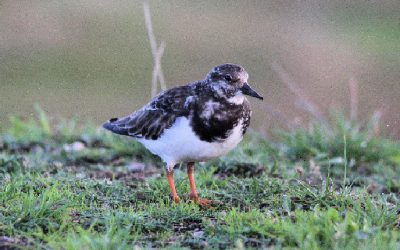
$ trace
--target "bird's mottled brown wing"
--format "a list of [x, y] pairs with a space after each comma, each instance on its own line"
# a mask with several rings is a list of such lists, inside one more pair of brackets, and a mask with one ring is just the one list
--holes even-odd
[[153, 98], [152, 101], [141, 109], [128, 116], [121, 118], [113, 118], [103, 125], [103, 127], [115, 133], [139, 138], [152, 139], [154, 140], [160, 137], [164, 130], [172, 125], [175, 121], [177, 117], [189, 115], [189, 107], [194, 101], [192, 94], [193, 90], [191, 84], [170, 89]]

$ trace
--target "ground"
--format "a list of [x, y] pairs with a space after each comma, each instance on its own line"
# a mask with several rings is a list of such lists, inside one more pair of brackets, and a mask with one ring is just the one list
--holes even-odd
[[162, 162], [133, 140], [105, 132], [96, 125], [80, 125], [73, 121], [50, 122], [45, 113], [39, 109], [37, 118], [28, 120], [12, 118], [10, 128], [1, 135], [0, 144], [0, 249], [115, 249], [150, 248], [227, 248], [354, 249], [400, 249], [399, 186], [400, 148], [398, 143], [376, 135], [376, 127], [373, 120], [362, 125], [349, 122], [341, 116], [333, 116], [329, 125], [311, 124], [309, 129], [297, 128], [287, 132], [278, 131], [272, 139], [261, 139], [257, 133], [250, 131], [243, 142], [231, 154], [212, 162], [196, 164], [195, 178], [202, 197], [218, 200], [223, 204], [210, 208], [202, 208], [188, 200], [189, 187], [184, 166], [176, 166], [175, 177], [178, 192], [184, 201], [177, 205], [171, 201]]

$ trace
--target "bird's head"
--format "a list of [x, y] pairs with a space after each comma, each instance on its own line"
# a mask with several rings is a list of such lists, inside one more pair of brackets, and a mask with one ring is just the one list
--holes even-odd
[[237, 102], [244, 99], [243, 95], [251, 96], [263, 100], [263, 97], [253, 90], [248, 83], [248, 74], [242, 66], [233, 64], [223, 64], [215, 67], [209, 72], [206, 78], [207, 81], [211, 86], [214, 92], [220, 96], [224, 96], [225, 97], [233, 102]]

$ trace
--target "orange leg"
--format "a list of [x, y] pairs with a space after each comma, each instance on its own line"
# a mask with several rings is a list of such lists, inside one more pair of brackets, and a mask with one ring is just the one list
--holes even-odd
[[179, 203], [180, 199], [178, 195], [177, 194], [174, 182], [173, 171], [173, 169], [169, 169], [168, 167], [167, 172], [167, 177], [168, 181], [171, 191], [172, 197], [175, 203]]
[[187, 171], [190, 187], [191, 192], [190, 194], [190, 198], [195, 201], [197, 201], [199, 199], [198, 195], [196, 191], [196, 187], [194, 177], [194, 164], [195, 163], [191, 162], [187, 164]]
[[191, 162], [187, 164], [187, 171], [190, 187], [191, 193], [190, 191], [190, 196], [191, 200], [197, 203], [202, 206], [211, 207], [212, 203], [218, 203], [211, 200], [205, 199], [200, 199], [196, 191], [196, 187], [194, 177], [194, 164], [195, 163]]

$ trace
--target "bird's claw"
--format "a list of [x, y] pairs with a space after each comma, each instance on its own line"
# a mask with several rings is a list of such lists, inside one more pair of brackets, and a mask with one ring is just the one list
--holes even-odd
[[176, 204], [179, 204], [181, 199], [180, 198], [179, 196], [174, 196], [170, 195], [170, 199]]
[[190, 194], [190, 199], [195, 203], [201, 206], [202, 207], [211, 208], [217, 205], [222, 205], [222, 202], [214, 200], [204, 199], [198, 197], [198, 195], [196, 195]]

